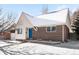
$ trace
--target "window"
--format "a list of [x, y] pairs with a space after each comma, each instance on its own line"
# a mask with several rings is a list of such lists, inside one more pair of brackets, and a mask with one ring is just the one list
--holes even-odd
[[47, 27], [47, 31], [50, 31], [50, 27]]
[[17, 28], [17, 33], [20, 34], [22, 34], [22, 29], [20, 27], [18, 30]]
[[12, 30], [9, 32], [14, 33], [15, 33], [15, 30]]
[[53, 27], [47, 27], [47, 32], [51, 32], [56, 31], [56, 27], [55, 26]]

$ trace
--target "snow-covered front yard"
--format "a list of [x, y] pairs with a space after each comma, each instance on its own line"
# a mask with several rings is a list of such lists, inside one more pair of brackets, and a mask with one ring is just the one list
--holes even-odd
[[0, 47], [8, 45], [10, 45], [10, 44], [3, 41], [0, 41]]
[[[77, 49], [73, 49], [61, 47], [58, 47], [54, 45], [49, 45], [34, 43], [29, 42], [23, 43], [18, 42], [20, 41], [5, 41], [7, 42], [3, 41], [0, 41], [0, 55], [79, 55], [79, 50]], [[63, 43], [62, 42], [62, 46], [64, 44], [65, 47], [65, 44], [69, 44], [69, 43]], [[57, 45], [61, 45], [61, 44], [57, 44]], [[73, 43], [70, 43], [70, 45], [71, 44]], [[76, 43], [76, 42], [75, 41], [75, 43]], [[77, 43], [77, 45], [78, 45], [78, 44]]]
[[75, 49], [71, 49], [58, 47], [46, 45], [34, 43], [27, 42], [29, 43], [24, 43], [11, 46], [5, 47], [2, 49], [4, 50], [6, 55], [74, 55], [77, 54], [75, 55], [79, 54], [79, 50]]
[[0, 40], [0, 55], [6, 55], [4, 54], [5, 52], [3, 48], [6, 47], [11, 46], [16, 44], [21, 43], [21, 42], [8, 40]]

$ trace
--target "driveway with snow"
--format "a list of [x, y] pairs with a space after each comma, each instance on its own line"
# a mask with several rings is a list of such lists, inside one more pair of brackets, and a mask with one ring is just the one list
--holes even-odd
[[2, 48], [4, 49], [2, 50], [4, 50], [6, 55], [79, 55], [79, 50], [77, 49], [71, 49], [67, 48], [57, 47], [52, 45], [51, 47], [51, 45], [47, 45], [35, 43], [33, 43], [27, 42], [29, 43], [24, 43], [10, 46]]
[[0, 55], [5, 55], [6, 52], [7, 51], [2, 48], [10, 46], [21, 43], [21, 42], [16, 41], [4, 40], [0, 40]]
[[[63, 47], [63, 46], [67, 46], [68, 44], [70, 44], [69, 46], [73, 45], [73, 43], [72, 42], [68, 42], [68, 43], [61, 43], [61, 44], [57, 44], [57, 45], [46, 45], [46, 44], [31, 43], [31, 42], [26, 42], [26, 43], [17, 43], [18, 44], [8, 45], [6, 44], [7, 45], [1, 48], [0, 49], [1, 52], [0, 53], [2, 53], [1, 55], [3, 55], [3, 53], [6, 55], [79, 55], [79, 49], [71, 49], [71, 48], [66, 48], [66, 47]], [[78, 44], [78, 41], [77, 44], [76, 44], [77, 46], [76, 47], [78, 46], [79, 44]], [[10, 44], [10, 43], [7, 43]], [[74, 44], [75, 44], [76, 42]], [[74, 42], [74, 41], [73, 41]], [[75, 45], [74, 46], [75, 46]], [[61, 46], [62, 46], [62, 47]], [[3, 52], [3, 53], [2, 52]]]

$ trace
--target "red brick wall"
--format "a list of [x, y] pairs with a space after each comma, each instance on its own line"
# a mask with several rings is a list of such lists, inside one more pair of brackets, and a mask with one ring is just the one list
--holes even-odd
[[[33, 28], [33, 33], [32, 37], [33, 39], [37, 39], [40, 40], [38, 39], [46, 40], [50, 40], [61, 41], [62, 39], [62, 26], [60, 25], [61, 26], [56, 26], [56, 32], [46, 32], [46, 27], [39, 27], [37, 31], [36, 32]], [[65, 25], [64, 28], [65, 29], [64, 32], [65, 36], [64, 34], [65, 41], [68, 37], [69, 31], [67, 27]]]
[[11, 37], [11, 33], [9, 32], [0, 32], [0, 39], [10, 39]]

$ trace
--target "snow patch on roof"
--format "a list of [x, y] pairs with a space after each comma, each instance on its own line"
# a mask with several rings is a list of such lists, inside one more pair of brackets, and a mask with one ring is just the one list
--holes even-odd
[[33, 26], [40, 26], [38, 27], [43, 26], [50, 26], [63, 25], [63, 24], [66, 25], [66, 22], [68, 13], [68, 9], [65, 9], [57, 11], [56, 12], [42, 15], [38, 16], [35, 17], [23, 12], [21, 13], [25, 15], [26, 19], [30, 20], [29, 21], [32, 25]]
[[54, 26], [64, 24], [63, 22], [54, 21], [45, 19], [35, 17], [31, 17], [26, 15], [26, 16], [33, 25], [34, 26], [39, 26], [37, 27], [44, 26]]
[[64, 9], [62, 10], [61, 10], [57, 12], [48, 14], [38, 16], [36, 17], [49, 20], [61, 22], [65, 23], [66, 21], [68, 10], [69, 9]]

